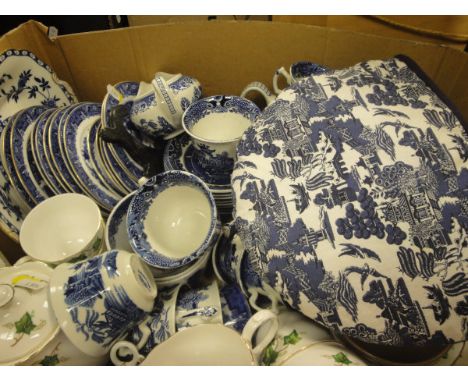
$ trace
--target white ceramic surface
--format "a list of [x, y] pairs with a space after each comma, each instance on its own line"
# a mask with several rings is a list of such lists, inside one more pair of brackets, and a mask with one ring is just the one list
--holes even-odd
[[323, 341], [310, 344], [307, 346], [290, 355], [279, 366], [366, 366], [366, 362], [354, 353], [338, 342], [330, 341]]
[[131, 193], [120, 200], [118, 204], [114, 207], [109, 216], [106, 223], [104, 235], [105, 243], [108, 250], [117, 249], [126, 250], [124, 251], [132, 252], [133, 250], [130, 244], [127, 229], [127, 221], [126, 217], [129, 205], [134, 193]]
[[[276, 316], [268, 311], [260, 311], [253, 316], [246, 325], [241, 336], [234, 330], [218, 324], [209, 324], [196, 326], [179, 332], [153, 350], [141, 364], [145, 366], [154, 365], [176, 366], [180, 365], [195, 366], [214, 366], [257, 365], [257, 355], [261, 347], [275, 335], [277, 328]], [[269, 336], [253, 349], [251, 342], [254, 333], [262, 326], [271, 322]]]
[[28, 255], [37, 260], [55, 264], [69, 261], [78, 257], [89, 257], [96, 254], [101, 247], [104, 227], [99, 208], [93, 200], [83, 195], [77, 194], [61, 194], [46, 200], [34, 208], [27, 216], [22, 226], [20, 234], [20, 242], [23, 249]]
[[0, 284], [4, 284], [2, 289], [3, 300], [0, 309], [0, 365], [10, 365], [22, 363], [37, 353], [59, 333], [59, 327], [54, 314], [49, 304], [48, 295], [48, 284], [53, 270], [44, 263], [36, 262], [29, 262], [18, 266], [0, 268]]

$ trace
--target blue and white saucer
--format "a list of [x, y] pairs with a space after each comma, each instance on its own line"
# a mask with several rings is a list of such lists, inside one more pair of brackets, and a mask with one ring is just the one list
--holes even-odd
[[166, 171], [173, 170], [177, 170], [189, 172], [195, 175], [204, 181], [209, 187], [212, 192], [217, 193], [225, 193], [230, 195], [231, 191], [230, 180], [230, 175], [227, 171], [223, 177], [210, 177], [199, 164], [197, 160], [197, 155], [191, 140], [187, 134], [181, 134], [167, 142], [164, 153], [164, 166]]

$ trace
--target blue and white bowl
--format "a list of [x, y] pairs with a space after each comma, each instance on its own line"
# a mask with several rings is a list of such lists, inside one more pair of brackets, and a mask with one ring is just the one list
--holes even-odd
[[206, 185], [197, 177], [189, 173], [178, 171], [169, 171], [157, 175], [150, 179], [141, 187], [137, 191], [129, 206], [127, 217], [128, 234], [132, 248], [150, 266], [161, 269], [174, 269], [192, 263], [211, 248], [218, 236], [220, 227], [215, 202], [213, 196]]
[[215, 178], [232, 172], [236, 157], [236, 146], [245, 130], [250, 127], [260, 113], [260, 109], [252, 102], [242, 97], [234, 96], [216, 95], [199, 100], [188, 107], [182, 118], [182, 124], [185, 132], [191, 136], [195, 150], [192, 155], [196, 155], [196, 161], [206, 175]]

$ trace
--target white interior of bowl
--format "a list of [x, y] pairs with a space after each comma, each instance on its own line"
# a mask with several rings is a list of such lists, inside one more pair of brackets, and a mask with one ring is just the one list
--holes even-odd
[[167, 257], [175, 259], [183, 258], [195, 252], [203, 243], [209, 233], [212, 217], [209, 200], [202, 190], [188, 185], [178, 185], [169, 188], [159, 193], [149, 209], [144, 223], [144, 227], [148, 242], [153, 249]]
[[241, 114], [230, 112], [219, 113], [213, 112], [202, 118], [193, 125], [191, 132], [196, 136], [203, 140], [216, 141], [223, 141], [221, 142], [237, 139], [239, 139], [247, 128], [252, 124], [252, 121]]
[[189, 328], [177, 333], [173, 337], [157, 346], [148, 356], [142, 365], [148, 365], [175, 366], [179, 365], [198, 366], [215, 366], [252, 365], [254, 362], [250, 350], [238, 333], [221, 325], [208, 324], [196, 326]]
[[85, 249], [98, 232], [101, 222], [101, 215], [98, 206], [88, 197], [77, 194], [62, 194], [46, 200], [34, 208], [27, 216], [22, 225], [20, 235], [20, 243], [24, 251], [30, 256], [38, 260], [52, 263], [63, 261]]

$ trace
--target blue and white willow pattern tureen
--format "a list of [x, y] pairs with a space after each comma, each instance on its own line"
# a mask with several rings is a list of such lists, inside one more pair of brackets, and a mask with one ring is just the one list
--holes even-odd
[[468, 257], [467, 240], [468, 218], [468, 137], [459, 117], [415, 64], [404, 56], [386, 61], [369, 61], [350, 68], [313, 76], [292, 86], [278, 97], [246, 132], [238, 146], [238, 161], [231, 179], [235, 195], [236, 225], [248, 251], [256, 255], [256, 271], [281, 294], [284, 301], [307, 316], [328, 327], [366, 342], [396, 345], [462, 341], [468, 338]]

